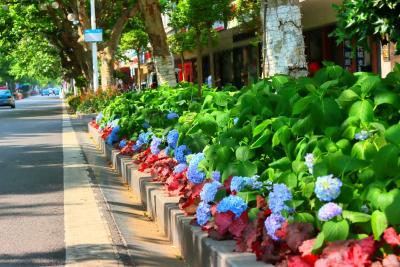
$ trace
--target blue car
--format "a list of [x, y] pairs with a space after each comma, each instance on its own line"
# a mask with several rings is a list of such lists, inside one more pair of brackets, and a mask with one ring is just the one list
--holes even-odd
[[44, 89], [41, 91], [41, 95], [44, 96], [49, 96], [50, 95], [50, 91], [48, 89]]
[[11, 108], [15, 108], [15, 100], [10, 90], [0, 90], [0, 106], [10, 106]]

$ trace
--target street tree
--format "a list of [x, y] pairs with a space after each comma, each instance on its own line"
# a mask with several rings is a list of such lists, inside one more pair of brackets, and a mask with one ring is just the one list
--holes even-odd
[[138, 57], [138, 72], [137, 83], [140, 89], [141, 87], [141, 80], [142, 82], [141, 73], [141, 67], [140, 56], [142, 52], [147, 51], [147, 46], [149, 42], [149, 38], [147, 33], [146, 33], [144, 24], [142, 20], [141, 16], [138, 15], [130, 19], [126, 27], [121, 39], [119, 48], [122, 53], [125, 53], [133, 49]]
[[397, 52], [400, 52], [400, 2], [397, 0], [376, 0], [372, 1], [354, 0], [344, 0], [342, 4], [334, 6], [337, 11], [337, 27], [334, 33], [339, 43], [348, 40], [354, 40], [357, 45], [368, 48], [368, 39], [372, 37], [384, 43], [391, 42], [397, 43]]
[[[198, 94], [201, 95], [201, 89], [203, 81], [203, 65], [202, 61], [203, 51], [205, 44], [211, 44], [214, 35], [213, 24], [218, 21], [222, 22], [226, 22], [233, 16], [233, 11], [231, 6], [232, 2], [231, 0], [179, 0], [176, 4], [171, 14], [171, 24], [174, 29], [189, 29], [194, 31], [194, 44], [196, 48], [196, 56], [197, 60], [196, 67], [197, 72]], [[212, 76], [214, 74], [213, 69], [211, 69]]]
[[302, 32], [300, 4], [298, 0], [261, 0], [261, 14], [263, 29], [263, 53], [264, 57], [263, 61], [263, 76], [268, 77], [277, 74], [286, 74], [294, 77], [307, 76], [307, 64], [305, 54], [304, 38]]
[[189, 51], [189, 52], [194, 50], [195, 48], [194, 40], [195, 34], [193, 30], [179, 30], [174, 34], [169, 37], [168, 36], [168, 41], [170, 49], [173, 54], [179, 55], [181, 63], [182, 73], [182, 75], [183, 81], [187, 81], [187, 76], [184, 65], [185, 59], [184, 53]]

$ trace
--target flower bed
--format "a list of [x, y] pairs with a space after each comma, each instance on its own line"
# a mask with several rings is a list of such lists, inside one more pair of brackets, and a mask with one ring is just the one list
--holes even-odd
[[136, 94], [130, 93], [117, 97], [98, 117], [92, 126], [98, 127], [103, 139], [109, 144], [119, 148], [122, 154], [130, 155], [141, 171], [146, 172], [163, 185], [169, 196], [180, 196], [179, 206], [186, 215], [196, 215], [192, 223], [198, 225], [212, 238], [218, 240], [235, 240], [237, 251], [256, 253], [257, 259], [270, 263], [291, 266], [388, 266], [399, 263], [400, 190], [399, 173], [400, 135], [399, 116], [400, 67], [383, 79], [368, 73], [352, 74], [337, 66], [328, 66], [317, 73], [315, 77], [293, 80], [284, 76], [277, 76], [236, 92], [206, 90], [202, 98], [194, 98], [193, 88], [164, 89]]

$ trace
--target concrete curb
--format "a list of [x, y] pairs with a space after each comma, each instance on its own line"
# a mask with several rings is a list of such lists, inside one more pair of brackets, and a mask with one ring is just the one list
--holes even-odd
[[219, 241], [213, 240], [207, 237], [207, 233], [203, 232], [200, 227], [190, 225], [190, 221], [194, 218], [184, 216], [184, 213], [179, 209], [178, 204], [179, 197], [171, 197], [167, 195], [161, 183], [152, 181], [151, 175], [141, 172], [137, 170], [137, 165], [132, 162], [129, 157], [119, 155], [119, 151], [106, 144], [101, 138], [97, 130], [89, 125], [88, 129], [97, 144], [99, 149], [107, 158], [111, 163], [113, 167], [122, 177], [128, 184], [132, 190], [140, 199], [145, 206], [149, 217], [156, 221], [159, 229], [172, 243], [176, 248], [180, 250], [183, 257], [189, 266], [196, 267], [212, 266], [225, 267], [240, 267], [244, 266], [253, 267], [273, 267], [271, 265], [256, 261], [255, 255], [251, 253], [241, 253], [233, 252], [235, 245], [235, 241]]

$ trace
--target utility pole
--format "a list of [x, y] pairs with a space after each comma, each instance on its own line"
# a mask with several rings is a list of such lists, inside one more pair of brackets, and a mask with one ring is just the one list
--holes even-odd
[[[98, 83], [99, 77], [98, 63], [97, 52], [97, 44], [98, 43], [94, 42], [92, 44], [92, 50], [93, 70], [93, 88], [96, 93], [99, 87], [99, 81]], [[96, 25], [95, 3], [95, 0], [90, 0], [91, 16], [91, 26], [92, 30], [95, 30], [97, 28]]]

